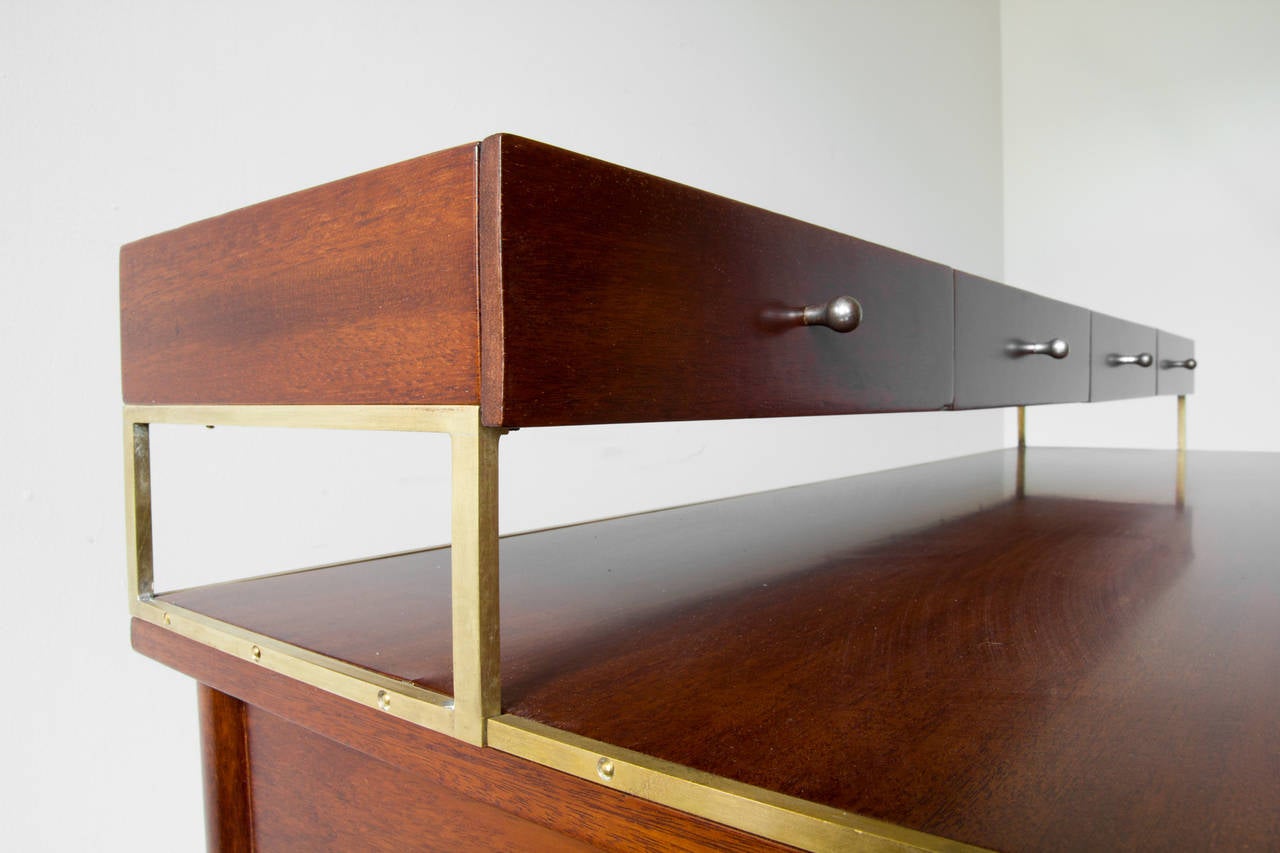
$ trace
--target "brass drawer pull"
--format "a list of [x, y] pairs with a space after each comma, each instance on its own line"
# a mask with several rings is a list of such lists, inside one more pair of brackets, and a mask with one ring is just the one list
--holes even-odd
[[850, 296], [844, 295], [833, 298], [825, 304], [814, 306], [806, 306], [802, 309], [787, 312], [789, 317], [797, 319], [805, 326], [825, 326], [837, 332], [846, 333], [854, 330], [860, 325], [863, 314], [862, 307], [858, 300]]
[[1136, 355], [1124, 355], [1112, 354], [1107, 357], [1107, 363], [1111, 366], [1134, 365], [1145, 368], [1150, 367], [1154, 362], [1154, 357], [1149, 353], [1144, 352]]
[[1197, 366], [1197, 361], [1193, 358], [1181, 360], [1166, 360], [1161, 362], [1161, 367], [1165, 369], [1178, 368], [1184, 368], [1190, 370], [1195, 370]]
[[1017, 357], [1036, 354], [1047, 355], [1055, 359], [1063, 359], [1069, 355], [1070, 348], [1067, 341], [1059, 338], [1055, 338], [1043, 343], [1033, 343], [1019, 342], [1010, 344], [1007, 348], [1007, 352], [1012, 356]]

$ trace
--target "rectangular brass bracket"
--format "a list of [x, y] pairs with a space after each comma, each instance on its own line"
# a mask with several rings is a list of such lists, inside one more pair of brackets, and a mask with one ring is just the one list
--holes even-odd
[[[498, 528], [498, 440], [503, 431], [481, 425], [477, 406], [126, 406], [124, 412], [126, 519], [129, 607], [132, 615], [323, 690], [365, 704], [476, 745], [485, 744], [486, 720], [500, 712]], [[150, 475], [150, 424], [169, 424], [433, 432], [451, 436], [452, 535], [451, 560], [453, 698], [198, 614], [155, 598]]]

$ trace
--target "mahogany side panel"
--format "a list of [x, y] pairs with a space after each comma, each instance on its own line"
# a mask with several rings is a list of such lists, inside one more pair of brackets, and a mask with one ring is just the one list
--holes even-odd
[[207, 844], [208, 850], [220, 853], [251, 853], [257, 849], [254, 841], [246, 716], [246, 707], [240, 700], [198, 683], [198, 695]]
[[[782, 416], [941, 409], [952, 402], [952, 271], [944, 266], [669, 181], [510, 135], [486, 138], [482, 146], [482, 198], [498, 198], [483, 217], [481, 255], [486, 386], [481, 414], [489, 425], [520, 426]], [[826, 302], [839, 295], [855, 296], [864, 308], [862, 325], [846, 335], [786, 319], [786, 311]]]
[[476, 144], [432, 154], [259, 204], [128, 244], [120, 252], [120, 285], [124, 401], [134, 404], [473, 404], [479, 403], [479, 317], [476, 260]]
[[778, 851], [794, 849], [746, 833], [584, 781], [491, 749], [474, 747], [332, 695], [191, 641], [164, 629], [136, 619], [131, 623], [134, 649], [242, 701], [411, 774], [423, 785], [432, 784], [543, 826], [576, 841], [612, 850], [736, 851]]
[[569, 853], [599, 849], [487, 804], [456, 794], [446, 787], [318, 735], [253, 706], [248, 706], [254, 794], [254, 824], [260, 851], [321, 850], [348, 851], [512, 851], [555, 850]]

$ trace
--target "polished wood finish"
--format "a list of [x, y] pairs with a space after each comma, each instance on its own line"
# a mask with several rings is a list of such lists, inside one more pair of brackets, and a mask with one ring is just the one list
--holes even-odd
[[479, 403], [479, 336], [476, 171], [477, 146], [473, 144], [429, 155], [246, 208], [126, 245], [120, 256], [121, 337], [124, 399], [133, 404], [281, 404], [290, 403], [377, 404], [389, 403], [452, 404]]
[[1193, 393], [1195, 389], [1195, 371], [1180, 367], [1169, 367], [1166, 363], [1172, 361], [1181, 361], [1195, 358], [1195, 345], [1193, 340], [1168, 333], [1160, 329], [1158, 333], [1157, 374], [1157, 395], [1184, 395]]
[[254, 845], [248, 746], [249, 739], [245, 704], [234, 698], [198, 683], [198, 698], [207, 843], [209, 850], [225, 853], [251, 853], [256, 849]]
[[[1172, 452], [1027, 450], [1024, 497], [1015, 497], [1017, 452], [996, 453], [506, 539], [502, 544], [504, 704], [507, 712], [676, 762], [946, 837], [1001, 849], [1264, 848], [1280, 834], [1280, 742], [1273, 723], [1280, 696], [1280, 530], [1272, 523], [1280, 455], [1188, 453], [1184, 507], [1175, 506], [1176, 461]], [[437, 551], [163, 596], [193, 609], [437, 688], [448, 683], [448, 660], [437, 651], [447, 626], [447, 551]], [[365, 605], [357, 613], [348, 603], [358, 585]], [[167, 635], [151, 628], [150, 654]]]
[[254, 823], [259, 850], [401, 851], [405, 850], [474, 851], [593, 850], [599, 849], [493, 806], [458, 794], [445, 785], [426, 781], [417, 773], [376, 759], [249, 705], [255, 803]]
[[[1156, 379], [1156, 329], [1098, 313], [1093, 311], [1091, 318], [1090, 401], [1101, 401], [1154, 395]], [[1136, 356], [1145, 353], [1153, 359], [1151, 365], [1146, 367], [1136, 364], [1116, 364], [1111, 360], [1116, 356]]]
[[[481, 238], [482, 301], [485, 307], [483, 417], [487, 424], [517, 426], [803, 415], [944, 408], [951, 400], [952, 302], [949, 268], [673, 182], [510, 135], [484, 140], [482, 181], [499, 184], [500, 207], [482, 219], [501, 239]], [[865, 309], [862, 326], [845, 335], [783, 319], [784, 310], [822, 303], [843, 294], [856, 297]]]
[[[955, 409], [1082, 401], [1089, 400], [1090, 316], [1084, 309], [957, 271], [955, 277]], [[1055, 359], [1045, 355], [1012, 356], [1007, 348], [1020, 343], [1043, 343], [1055, 338], [1067, 340], [1071, 351], [1065, 359]]]
[[[949, 267], [646, 174], [511, 135], [500, 135], [259, 204], [125, 245], [120, 257], [123, 396], [131, 404], [480, 404], [485, 424], [505, 427], [969, 408], [1088, 399], [1088, 314], [1082, 310], [954, 271]], [[797, 311], [842, 295], [854, 296], [863, 307], [862, 325], [848, 334], [799, 325]], [[1070, 339], [1075, 352], [1064, 361], [1006, 355], [1007, 342], [1055, 337]], [[1189, 386], [1190, 377], [1167, 377], [1169, 388]]]
[[[583, 844], [608, 850], [779, 851], [790, 848], [527, 762], [492, 749], [477, 748], [372, 709], [352, 703], [182, 637], [136, 618], [132, 623], [133, 648], [249, 705], [250, 746], [255, 783], [260, 773], [270, 774], [265, 790], [254, 789], [254, 809], [260, 850], [317, 849], [306, 843], [294, 843], [287, 830], [312, 795], [319, 798], [327, 813], [314, 816], [347, 838], [361, 826], [386, 825], [385, 833], [396, 839], [395, 823], [403, 818], [419, 824], [428, 818], [421, 814], [403, 816], [400, 810], [413, 807], [411, 799], [386, 791], [388, 798], [367, 797], [352, 788], [366, 783], [363, 773], [381, 771], [388, 780], [368, 779], [367, 783], [380, 792], [392, 782], [411, 786], [409, 791], [439, 801], [476, 822], [478, 834], [493, 820], [504, 838], [548, 838], [542, 832], [511, 820], [516, 819], [556, 833], [552, 844], [526, 846], [522, 849], [577, 849]], [[282, 759], [306, 762], [305, 750], [315, 748], [338, 761], [331, 771], [346, 776], [352, 785], [290, 772], [289, 766], [271, 766]], [[296, 726], [373, 760], [347, 754], [282, 725]], [[486, 836], [477, 834], [473, 844], [449, 847], [455, 850], [490, 850]], [[411, 847], [433, 849], [432, 835], [422, 834]], [[321, 844], [321, 849], [354, 849], [342, 844]], [[266, 714], [288, 721], [288, 725], [270, 721]], [[380, 843], [378, 836], [370, 836], [369, 845]], [[320, 763], [320, 774], [332, 772]], [[253, 743], [265, 735], [267, 744]]]

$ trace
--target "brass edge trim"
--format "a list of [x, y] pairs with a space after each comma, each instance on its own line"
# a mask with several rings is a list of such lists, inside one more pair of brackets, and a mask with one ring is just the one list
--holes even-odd
[[894, 851], [915, 850], [938, 851], [976, 851], [984, 849], [742, 783], [593, 740], [505, 713], [488, 721], [488, 746], [583, 779], [770, 839], [813, 851]]
[[453, 733], [452, 698], [401, 680], [395, 679], [198, 613], [160, 599], [132, 602], [131, 613], [136, 617], [214, 649], [257, 664], [264, 668], [327, 692], [382, 711], [428, 729], [448, 735]]
[[125, 405], [125, 420], [136, 423], [361, 430], [435, 432], [456, 433], [477, 430], [479, 406], [357, 405]]

